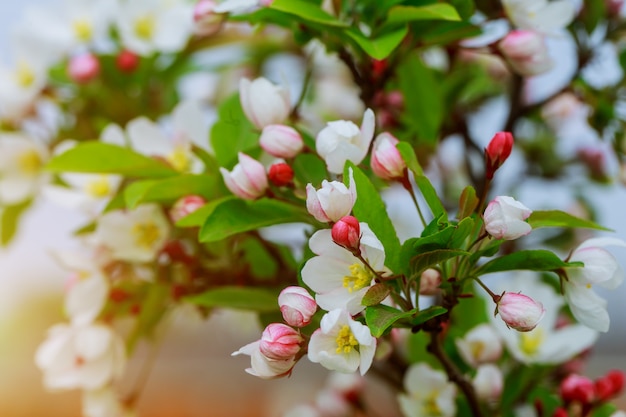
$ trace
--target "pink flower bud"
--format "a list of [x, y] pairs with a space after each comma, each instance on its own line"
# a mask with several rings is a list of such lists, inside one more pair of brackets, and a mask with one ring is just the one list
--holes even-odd
[[176, 222], [186, 216], [194, 212], [206, 204], [206, 201], [203, 197], [195, 195], [190, 195], [178, 199], [170, 211], [169, 214], [173, 222]]
[[435, 295], [440, 291], [439, 287], [442, 281], [441, 277], [441, 273], [437, 270], [432, 268], [428, 268], [422, 274], [421, 273], [419, 295]]
[[612, 370], [605, 375], [594, 382], [594, 390], [596, 398], [601, 401], [607, 401], [620, 394], [624, 386], [624, 381], [625, 377], [623, 372], [616, 370]]
[[516, 293], [510, 293], [506, 292], [501, 296], [497, 303], [496, 314], [500, 313], [500, 316], [507, 326], [521, 332], [525, 332], [530, 331], [535, 328], [544, 315], [545, 310], [542, 304], [525, 295]]
[[498, 47], [513, 69], [516, 72], [523, 76], [531, 76], [540, 74], [547, 71], [552, 67], [553, 63], [548, 53], [543, 36], [536, 32], [528, 30], [514, 30], [498, 43]]
[[284, 163], [276, 163], [271, 165], [269, 170], [268, 177], [271, 183], [277, 186], [285, 186], [291, 184], [293, 180], [294, 175], [294, 171], [288, 164]]
[[260, 146], [269, 154], [278, 158], [283, 158], [287, 159], [295, 157], [302, 149], [304, 145], [301, 135], [292, 127], [284, 125], [269, 125], [264, 127], [260, 139]]
[[140, 62], [140, 57], [132, 51], [127, 50], [123, 50], [116, 56], [116, 64], [118, 69], [123, 72], [128, 73], [132, 73], [138, 66]]
[[100, 69], [100, 64], [97, 58], [92, 54], [87, 53], [79, 55], [70, 58], [68, 69], [68, 76], [74, 81], [81, 84], [86, 83], [94, 79], [98, 76]]
[[350, 186], [346, 187], [343, 183], [335, 181], [330, 182], [323, 180], [321, 189], [317, 190], [309, 183], [306, 188], [306, 205], [308, 212], [321, 222], [335, 222], [344, 216], [349, 215], [351, 212], [356, 200], [356, 186], [353, 179], [351, 169], [350, 171]]
[[512, 134], [509, 132], [498, 132], [493, 137], [485, 150], [486, 164], [486, 175], [487, 179], [492, 179], [495, 172], [506, 160], [511, 153], [514, 141]]
[[568, 403], [573, 402], [578, 402], [584, 405], [591, 403], [594, 398], [594, 384], [589, 378], [575, 374], [571, 374], [561, 382], [560, 389], [560, 394], [564, 402]]
[[204, 36], [209, 36], [214, 34], [220, 30], [225, 19], [226, 15], [222, 13], [216, 13], [214, 10], [217, 4], [214, 0], [201, 0], [196, 3], [193, 11], [194, 27], [194, 31], [197, 35]]
[[259, 347], [262, 354], [272, 360], [287, 360], [293, 358], [301, 349], [300, 345], [304, 340], [298, 331], [282, 323], [272, 323], [266, 327], [262, 334]]
[[265, 194], [268, 186], [267, 176], [263, 165], [259, 162], [247, 155], [240, 152], [237, 157], [239, 162], [230, 172], [224, 168], [219, 168], [227, 187], [232, 193], [241, 198], [246, 199], [253, 200], [260, 197]]
[[333, 226], [331, 230], [331, 236], [334, 242], [341, 246], [342, 246], [351, 251], [360, 251], [359, 247], [361, 234], [359, 222], [354, 216], [344, 216], [337, 222]]
[[272, 124], [279, 124], [287, 119], [291, 110], [289, 95], [287, 90], [279, 86], [274, 85], [267, 79], [261, 77], [251, 81], [244, 78], [240, 80], [239, 88], [241, 105], [246, 116], [256, 127], [260, 129]]
[[391, 180], [402, 177], [406, 168], [406, 164], [395, 145], [400, 141], [386, 131], [377, 136], [374, 142], [371, 158], [371, 167], [375, 175], [383, 179]]
[[496, 239], [513, 240], [530, 233], [532, 228], [525, 220], [532, 214], [531, 210], [518, 201], [508, 196], [498, 196], [488, 204], [483, 216], [486, 231]]
[[290, 286], [281, 291], [278, 298], [278, 303], [285, 322], [291, 326], [298, 327], [302, 327], [308, 325], [310, 322], [317, 309], [317, 305], [313, 297], [309, 294], [307, 290], [301, 287], [295, 286]]
[[268, 7], [272, 4], [274, 0], [259, 0], [259, 4], [262, 6]]

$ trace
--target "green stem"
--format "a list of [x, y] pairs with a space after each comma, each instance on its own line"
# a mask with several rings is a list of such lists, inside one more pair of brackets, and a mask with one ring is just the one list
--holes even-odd
[[427, 224], [424, 217], [413, 188], [408, 177], [408, 172], [405, 172], [404, 177], [399, 181], [402, 185], [409, 193], [416, 208], [422, 224], [424, 228], [428, 225]]

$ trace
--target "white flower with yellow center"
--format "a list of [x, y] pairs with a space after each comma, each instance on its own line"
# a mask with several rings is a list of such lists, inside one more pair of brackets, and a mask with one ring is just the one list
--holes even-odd
[[399, 405], [405, 417], [453, 417], [456, 413], [456, 405], [455, 401], [456, 393], [456, 386], [452, 383], [448, 381], [448, 377], [443, 371], [435, 370], [425, 363], [419, 363], [411, 366], [406, 373], [404, 379], [404, 386], [406, 393], [398, 396]]
[[26, 57], [19, 57], [13, 66], [7, 67], [0, 65], [0, 78], [2, 81], [0, 84], [0, 119], [4, 119], [12, 121], [17, 121], [25, 117], [33, 107], [41, 91], [46, 84], [47, 80], [47, 66], [37, 60]]
[[553, 288], [541, 282], [535, 273], [527, 272], [516, 274], [513, 279], [503, 280], [502, 285], [491, 289], [496, 293], [500, 293], [505, 290], [509, 292], [522, 292], [543, 304], [545, 311], [543, 318], [533, 330], [526, 332], [519, 332], [508, 328], [504, 322], [493, 316], [493, 305], [488, 305], [491, 323], [501, 336], [508, 351], [519, 361], [526, 364], [559, 364], [567, 361], [594, 344], [598, 336], [597, 332], [585, 326], [578, 324], [573, 324], [557, 327], [557, 321], [564, 302], [563, 298], [556, 293]]
[[315, 233], [309, 241], [310, 249], [317, 255], [307, 261], [301, 272], [304, 283], [316, 293], [316, 301], [321, 308], [328, 311], [336, 309], [345, 309], [351, 314], [357, 314], [365, 308], [361, 303], [363, 297], [373, 283], [375, 277], [374, 271], [381, 272], [385, 270], [384, 264], [385, 258], [384, 247], [365, 222], [360, 224], [361, 233], [360, 248], [362, 256], [368, 263], [369, 267], [349, 251], [333, 242], [330, 229], [321, 230]]
[[563, 29], [571, 23], [575, 16], [576, 11], [573, 2], [569, 0], [557, 0], [553, 1], [543, 0], [502, 0], [505, 11], [512, 23], [518, 28], [532, 30], [540, 32], [551, 32], [559, 29]]
[[98, 220], [94, 236], [95, 240], [110, 250], [112, 258], [133, 262], [149, 262], [153, 261], [168, 239], [169, 231], [169, 224], [160, 207], [154, 204], [146, 204], [129, 211], [119, 210], [107, 212]]
[[358, 369], [363, 376], [372, 364], [376, 348], [376, 339], [372, 336], [368, 327], [352, 319], [351, 315], [346, 310], [336, 309], [324, 315], [320, 323], [320, 328], [313, 333], [308, 345], [308, 357], [312, 362], [319, 363], [327, 369], [347, 373], [354, 372]]
[[115, 391], [110, 385], [103, 388], [95, 390], [87, 390], [82, 393], [82, 412], [84, 417], [135, 417], [137, 414], [123, 403]]
[[43, 167], [49, 157], [46, 147], [42, 144], [21, 133], [0, 133], [0, 205], [11, 205], [20, 203], [34, 196], [45, 181], [46, 177], [43, 173]]
[[142, 56], [147, 56], [156, 52], [173, 53], [182, 49], [193, 31], [193, 5], [183, 0], [128, 0], [121, 2], [117, 17], [117, 27], [124, 47]]

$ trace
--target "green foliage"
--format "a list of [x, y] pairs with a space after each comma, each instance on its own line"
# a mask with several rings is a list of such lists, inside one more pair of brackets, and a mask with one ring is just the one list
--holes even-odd
[[405, 26], [390, 31], [373, 38], [366, 37], [359, 29], [349, 29], [345, 32], [347, 36], [358, 44], [360, 48], [373, 58], [379, 60], [387, 58], [402, 41], [408, 33], [408, 28]]
[[476, 275], [480, 275], [497, 272], [516, 270], [549, 271], [556, 271], [568, 267], [578, 267], [583, 265], [579, 262], [568, 263], [563, 261], [552, 252], [547, 250], [523, 250], [517, 252], [502, 256], [488, 262], [480, 267], [475, 271]]
[[23, 202], [15, 205], [0, 207], [0, 246], [6, 246], [10, 243], [17, 233], [19, 222], [22, 216], [28, 209], [31, 206], [32, 200], [27, 200]]
[[376, 305], [365, 308], [365, 320], [374, 337], [379, 337], [383, 335], [385, 331], [401, 320], [404, 327], [412, 327], [422, 324], [428, 320], [446, 313], [448, 310], [440, 306], [435, 306], [419, 311], [414, 310], [403, 312], [392, 307], [384, 305]]
[[529, 224], [534, 228], [532, 229], [547, 227], [585, 228], [608, 231], [612, 230], [599, 225], [592, 221], [579, 218], [568, 213], [558, 210], [546, 210], [544, 211], [534, 211], [527, 220]]
[[217, 182], [222, 179], [214, 175], [200, 175], [186, 174], [158, 180], [144, 180], [131, 183], [124, 191], [124, 196], [127, 207], [132, 209], [143, 203], [150, 202], [172, 202], [182, 197], [189, 195], [199, 195], [207, 198], [211, 198], [216, 189], [219, 189]]
[[368, 289], [368, 290], [361, 301], [361, 304], [365, 306], [373, 306], [379, 304], [390, 295], [391, 289], [386, 285], [382, 283], [377, 283]]
[[225, 308], [263, 312], [273, 312], [279, 310], [277, 300], [278, 292], [269, 290], [265, 288], [243, 287], [228, 286], [211, 289], [201, 294], [187, 297], [183, 300], [196, 305], [211, 308]]
[[176, 226], [185, 228], [188, 227], [201, 227], [205, 223], [207, 218], [212, 214], [215, 208], [227, 201], [237, 199], [237, 197], [231, 195], [225, 197], [213, 200], [209, 202], [205, 205], [194, 212], [183, 218], [179, 220], [176, 224]]
[[429, 20], [444, 20], [457, 21], [461, 19], [457, 11], [452, 5], [444, 3], [435, 3], [430, 5], [420, 6], [396, 6], [390, 9], [387, 19], [387, 23], [404, 23], [412, 21]]
[[342, 27], [349, 27], [347, 23], [343, 22], [328, 14], [317, 5], [301, 0], [276, 0], [270, 5], [270, 9], [280, 11], [299, 18], [306, 22], [310, 22], [327, 26]]

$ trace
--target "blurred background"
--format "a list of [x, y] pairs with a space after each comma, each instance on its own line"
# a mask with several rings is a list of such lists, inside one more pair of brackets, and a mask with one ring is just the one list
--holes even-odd
[[[237, 416], [277, 416], [290, 406], [311, 400], [323, 384], [326, 374], [320, 366], [302, 361], [289, 379], [262, 381], [245, 373], [244, 369], [249, 366], [248, 357], [231, 358], [230, 353], [258, 338], [261, 330], [250, 315], [223, 312], [204, 322], [174, 318], [164, 336], [164, 341], [157, 354], [158, 358], [146, 384], [139, 405], [140, 415], [152, 417]], [[60, 207], [39, 202], [25, 217], [19, 234], [9, 247], [0, 249], [0, 417], [60, 416], [71, 417], [80, 415], [79, 393], [49, 393], [44, 390], [40, 374], [33, 362], [34, 353], [50, 326], [63, 320], [62, 309], [63, 284], [67, 274], [52, 260], [50, 249], [71, 248], [74, 243], [69, 239], [69, 231], [83, 224], [83, 219]], [[608, 301], [612, 320], [610, 333], [602, 334], [592, 354], [586, 374], [594, 378], [613, 368], [626, 369], [626, 285], [613, 292], [599, 291]], [[614, 229], [617, 236], [626, 239], [626, 189], [618, 184], [593, 189], [587, 198], [591, 201], [606, 201], [599, 209], [599, 222]], [[0, 61], [6, 62], [12, 53], [9, 48], [9, 36], [12, 24], [23, 14], [26, 8], [44, 4], [54, 4], [57, 0], [24, 0], [20, 2], [0, 0]], [[132, 360], [129, 383], [140, 377], [142, 365], [154, 353], [146, 350]], [[622, 265], [626, 268], [626, 252], [614, 251]], [[621, 398], [621, 407], [626, 410], [626, 400]], [[381, 416], [385, 415], [385, 408], [381, 402]]]

